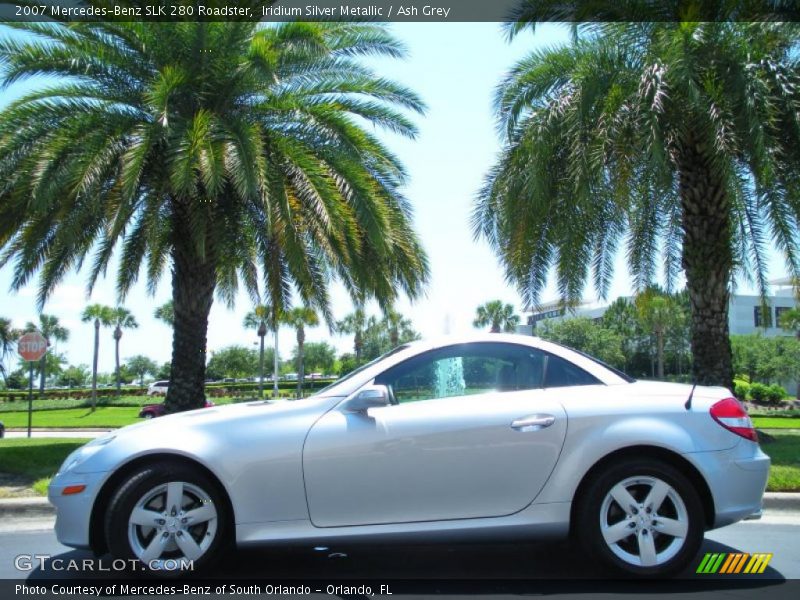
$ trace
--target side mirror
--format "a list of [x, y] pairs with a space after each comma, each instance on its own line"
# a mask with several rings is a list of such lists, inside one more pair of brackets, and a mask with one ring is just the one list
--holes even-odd
[[376, 407], [382, 407], [389, 404], [387, 386], [379, 385], [374, 385], [363, 389], [356, 393], [346, 404], [344, 408], [346, 412], [357, 413], [365, 413], [369, 408]]

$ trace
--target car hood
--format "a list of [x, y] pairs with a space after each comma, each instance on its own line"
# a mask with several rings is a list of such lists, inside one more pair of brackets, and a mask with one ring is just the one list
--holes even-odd
[[330, 397], [321, 398], [314, 397], [298, 401], [282, 400], [275, 401], [261, 400], [202, 408], [167, 415], [121, 428], [108, 435], [122, 437], [156, 434], [166, 429], [174, 432], [188, 429], [227, 428], [258, 418], [261, 422], [265, 419], [280, 419], [292, 415], [321, 412], [336, 403], [339, 399]]
[[164, 452], [193, 457], [206, 464], [215, 461], [214, 457], [240, 456], [255, 444], [274, 444], [278, 446], [302, 441], [308, 429], [318, 417], [342, 400], [337, 397], [313, 397], [299, 401], [255, 401], [198, 409], [165, 416], [117, 429], [97, 438], [85, 446], [92, 447], [92, 456], [80, 464], [75, 471], [88, 473], [106, 471], [145, 454]]

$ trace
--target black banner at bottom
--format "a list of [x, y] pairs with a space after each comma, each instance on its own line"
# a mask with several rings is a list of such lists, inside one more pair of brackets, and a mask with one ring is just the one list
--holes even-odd
[[156, 579], [128, 578], [116, 580], [42, 579], [0, 580], [0, 598], [32, 598], [54, 600], [69, 598], [164, 598], [180, 596], [187, 598], [251, 598], [255, 597], [288, 598], [370, 598], [429, 597], [433, 596], [503, 598], [514, 596], [545, 596], [549, 598], [602, 597], [609, 600], [619, 597], [634, 599], [649, 598], [664, 600], [683, 598], [694, 600], [737, 598], [780, 600], [800, 597], [800, 580], [768, 579], [741, 577], [713, 577], [708, 579], [676, 580], [496, 580], [492, 579], [466, 580], [442, 579], [372, 580], [335, 580], [225, 579]]

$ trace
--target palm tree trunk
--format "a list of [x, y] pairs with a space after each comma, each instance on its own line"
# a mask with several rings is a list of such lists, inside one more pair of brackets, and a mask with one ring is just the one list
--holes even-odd
[[91, 406], [91, 412], [95, 411], [97, 398], [97, 374], [99, 351], [99, 339], [100, 321], [96, 318], [94, 322], [95, 333], [94, 340], [93, 367], [92, 383]]
[[303, 396], [304, 364], [304, 332], [301, 326], [297, 331], [298, 355], [298, 374], [297, 397], [300, 400]]
[[356, 366], [360, 366], [361, 361], [362, 343], [363, 343], [362, 336], [360, 331], [356, 331], [354, 338], [354, 346], [356, 362]]
[[119, 351], [120, 345], [120, 341], [122, 334], [121, 329], [117, 327], [114, 334], [115, 342], [115, 360], [116, 366], [115, 371], [116, 381], [117, 397], [119, 398], [121, 395], [120, 368], [120, 356]]
[[656, 332], [657, 352], [657, 369], [658, 379], [663, 380], [664, 378], [664, 341], [662, 332]]
[[205, 402], [204, 382], [205, 378], [208, 318], [212, 304], [216, 281], [214, 250], [211, 240], [207, 240], [204, 257], [199, 257], [192, 244], [190, 235], [187, 229], [188, 216], [180, 215], [193, 209], [189, 206], [181, 205], [180, 201], [174, 201], [176, 214], [173, 218], [174, 225], [172, 295], [174, 307], [174, 318], [171, 377], [165, 401], [166, 412], [175, 412], [203, 407]]
[[278, 342], [278, 330], [277, 325], [274, 330], [274, 350], [273, 371], [274, 369], [273, 378], [273, 398], [277, 399], [279, 394], [278, 377], [279, 365]]
[[40, 394], [44, 393], [45, 386], [46, 372], [46, 359], [47, 353], [40, 359]]
[[264, 350], [265, 352], [264, 343], [264, 334], [259, 333], [260, 341], [259, 369], [259, 398], [263, 398], [264, 369]]
[[733, 372], [728, 320], [729, 300], [729, 287], [733, 262], [731, 244], [731, 230], [729, 200], [724, 186], [716, 175], [710, 161], [700, 146], [691, 143], [684, 145], [678, 158], [679, 184], [684, 235], [682, 264], [685, 271], [691, 308], [691, 348], [693, 356], [692, 374], [695, 383], [703, 385], [720, 385], [733, 390]]

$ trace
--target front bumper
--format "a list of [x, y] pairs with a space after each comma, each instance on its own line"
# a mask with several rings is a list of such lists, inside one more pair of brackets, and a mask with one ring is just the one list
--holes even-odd
[[[90, 548], [90, 525], [92, 510], [96, 498], [108, 473], [76, 473], [68, 472], [58, 474], [52, 479], [48, 489], [48, 500], [56, 509], [55, 533], [59, 542], [70, 547], [86, 549]], [[77, 494], [64, 495], [63, 491], [66, 486], [85, 485], [85, 489]]]

